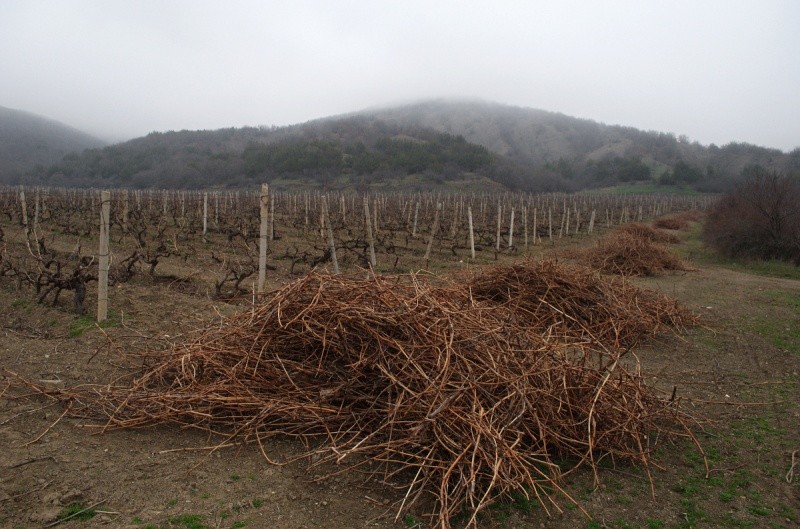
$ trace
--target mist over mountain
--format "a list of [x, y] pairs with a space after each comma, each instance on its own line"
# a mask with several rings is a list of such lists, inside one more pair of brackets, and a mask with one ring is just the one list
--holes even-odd
[[49, 165], [57, 162], [69, 153], [82, 151], [88, 148], [95, 148], [103, 146], [104, 142], [90, 135], [62, 123], [37, 115], [0, 106], [0, 182], [11, 182], [22, 178], [38, 165]]
[[484, 102], [433, 100], [413, 104], [366, 110], [285, 127], [252, 127], [156, 133], [115, 145], [68, 154], [55, 164], [28, 171], [24, 178], [2, 178], [4, 182], [78, 186], [146, 188], [249, 187], [265, 181], [281, 187], [314, 185], [333, 189], [355, 186], [405, 187], [477, 186], [536, 191], [572, 191], [623, 184], [644, 183], [689, 187], [702, 191], [719, 191], [727, 188], [741, 175], [756, 166], [783, 172], [800, 172], [800, 148], [788, 153], [744, 143], [704, 146], [672, 134], [604, 124], [546, 111]]

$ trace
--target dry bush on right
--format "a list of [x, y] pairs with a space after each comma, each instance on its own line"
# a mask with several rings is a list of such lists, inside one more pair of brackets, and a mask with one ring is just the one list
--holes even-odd
[[791, 261], [800, 266], [800, 180], [796, 177], [763, 171], [757, 171], [721, 199], [708, 214], [703, 233], [705, 241], [716, 250], [729, 257], [737, 257]]

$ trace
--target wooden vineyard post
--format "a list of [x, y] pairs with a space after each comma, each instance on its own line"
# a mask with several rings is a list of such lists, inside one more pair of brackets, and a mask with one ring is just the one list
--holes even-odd
[[524, 245], [526, 251], [528, 247], [528, 223], [527, 216], [528, 206], [523, 206], [523, 221], [524, 241]]
[[36, 190], [35, 197], [34, 211], [33, 224], [33, 231], [35, 235], [37, 232], [39, 219], [40, 205], [40, 195], [38, 189]]
[[275, 231], [274, 220], [275, 202], [275, 198], [274, 194], [270, 196], [269, 219], [269, 231], [268, 229], [269, 236], [269, 240], [272, 241], [274, 240]]
[[416, 237], [416, 232], [418, 220], [418, 218], [419, 208], [420, 204], [418, 200], [415, 205], [414, 218], [411, 237]]
[[374, 269], [376, 265], [376, 259], [373, 234], [372, 223], [373, 222], [370, 214], [369, 203], [369, 199], [365, 195], [364, 200], [364, 208], [366, 228], [367, 236], [369, 246], [369, 250], [370, 266]]
[[323, 223], [327, 228], [327, 235], [330, 252], [335, 274], [339, 274], [339, 267], [336, 252], [335, 241], [332, 226], [328, 212], [327, 197], [323, 197], [322, 202]]
[[442, 207], [441, 202], [437, 202], [437, 208], [435, 212], [433, 224], [427, 246], [424, 258], [426, 263], [426, 270], [428, 265], [433, 242], [439, 227], [439, 222], [440, 214]]
[[24, 189], [20, 185], [20, 190], [19, 197], [21, 208], [21, 222], [27, 241], [29, 234], [29, 226], [26, 201]]
[[513, 246], [513, 239], [514, 223], [515, 209], [512, 205], [511, 212], [510, 222], [509, 235], [508, 247], [510, 250]]
[[379, 233], [378, 211], [379, 203], [377, 197], [373, 204], [373, 223], [374, 235], [378, 235]]
[[123, 209], [122, 224], [123, 233], [128, 233], [129, 229], [129, 195], [128, 190], [122, 190]]
[[309, 198], [307, 192], [304, 196], [304, 208], [305, 206], [304, 215], [304, 235], [307, 235], [308, 230], [309, 226]]
[[108, 284], [109, 262], [109, 235], [110, 213], [110, 203], [111, 197], [109, 191], [105, 190], [101, 192], [100, 238], [99, 240], [98, 261], [98, 294], [97, 321], [101, 322], [106, 320], [108, 315]]
[[202, 233], [204, 241], [207, 234], [208, 218], [208, 193], [204, 191], [203, 198], [203, 229]]
[[469, 238], [471, 257], [472, 260], [475, 260], [475, 247], [474, 242], [473, 219], [471, 206], [469, 205], [467, 210], [468, 216]]
[[496, 237], [496, 251], [500, 250], [501, 229], [502, 213], [502, 209], [501, 204], [498, 200], [497, 216]]
[[552, 220], [552, 207], [548, 207], [548, 231], [549, 239], [552, 244], [553, 241]]
[[593, 228], [595, 220], [596, 210], [593, 209], [591, 213], [588, 229], [588, 234], [591, 235], [593, 231]]
[[537, 227], [537, 215], [538, 211], [537, 208], [534, 208], [533, 225], [533, 229], [532, 234], [533, 244], [536, 245], [537, 243], [537, 232], [538, 234]]
[[262, 184], [260, 196], [260, 215], [259, 260], [259, 267], [257, 289], [258, 293], [263, 293], [265, 289], [266, 273], [266, 259], [268, 244], [268, 219], [269, 189], [268, 184]]

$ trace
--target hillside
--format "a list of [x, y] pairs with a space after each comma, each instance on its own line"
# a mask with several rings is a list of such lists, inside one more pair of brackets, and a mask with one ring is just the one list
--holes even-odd
[[155, 133], [117, 145], [67, 155], [56, 164], [29, 172], [27, 182], [55, 185], [188, 188], [207, 187], [239, 187], [267, 181], [282, 187], [316, 185], [334, 188], [354, 186], [429, 187], [483, 183], [489, 186], [535, 191], [569, 191], [641, 182], [690, 187], [703, 191], [723, 191], [748, 168], [756, 165], [781, 171], [800, 171], [800, 148], [791, 153], [745, 144], [703, 146], [673, 135], [604, 124], [545, 111], [481, 102], [430, 101], [330, 117], [286, 127], [267, 127]]
[[[574, 118], [558, 113], [486, 102], [436, 100], [389, 108], [367, 110], [357, 114], [400, 125], [414, 124], [445, 132], [463, 135], [468, 141], [480, 144], [522, 166], [531, 169], [541, 177], [557, 176], [578, 189], [603, 184], [598, 180], [620, 180], [604, 173], [610, 165], [624, 161], [639, 160], [652, 170], [651, 178], [657, 178], [664, 175], [667, 182], [677, 166], [679, 179], [684, 174], [687, 181], [674, 183], [687, 183], [709, 188], [725, 187], [728, 180], [736, 177], [749, 166], [757, 165], [781, 171], [800, 171], [800, 148], [787, 155], [781, 151], [743, 143], [733, 143], [723, 146], [707, 146], [665, 133], [599, 123], [591, 120]], [[699, 173], [685, 175], [686, 167]]]
[[53, 120], [22, 111], [0, 107], [0, 182], [15, 183], [26, 173], [30, 171], [37, 165], [48, 165], [57, 162], [66, 154], [104, 145], [102, 141], [78, 130]]

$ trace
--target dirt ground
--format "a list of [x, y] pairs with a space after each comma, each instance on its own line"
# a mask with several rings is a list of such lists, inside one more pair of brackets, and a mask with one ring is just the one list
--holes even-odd
[[[655, 459], [661, 468], [653, 469], [654, 495], [643, 469], [609, 463], [601, 472], [597, 488], [589, 472], [567, 475], [564, 485], [591, 518], [569, 501], [562, 501], [563, 512], [547, 516], [540, 505], [524, 500], [496, 506], [480, 520], [481, 527], [538, 528], [800, 527], [800, 281], [753, 274], [712, 264], [693, 263], [698, 270], [637, 281], [640, 285], [665, 291], [703, 316], [703, 325], [680, 337], [661, 337], [635, 349], [652, 384], [683, 399], [683, 407], [705, 423], [696, 433], [711, 469], [707, 476], [702, 454], [687, 440], [662, 448]], [[62, 416], [65, 406], [39, 398], [19, 398], [20, 391], [5, 390], [13, 375], [0, 373], [0, 442], [0, 528], [47, 527], [57, 523], [71, 505], [94, 509], [95, 517], [85, 520], [79, 515], [58, 525], [64, 527], [198, 528], [431, 527], [426, 518], [412, 513], [396, 519], [392, 506], [403, 494], [386, 483], [367, 482], [352, 472], [321, 480], [325, 468], [308, 473], [305, 460], [292, 460], [303, 448], [290, 439], [272, 441], [266, 448], [270, 458], [287, 464], [270, 466], [253, 446], [237, 446], [208, 451], [217, 441], [198, 431], [165, 428], [101, 433], [102, 424]], [[60, 307], [41, 306], [9, 282], [0, 283], [0, 367], [36, 382], [62, 388], [85, 384], [101, 384], [135, 373], [140, 366], [139, 350], [162, 347], [219, 315], [242, 309], [189, 292], [178, 284], [139, 278], [116, 287], [110, 296], [115, 315], [110, 326], [100, 328]]]

